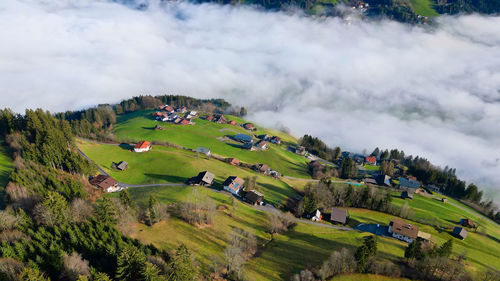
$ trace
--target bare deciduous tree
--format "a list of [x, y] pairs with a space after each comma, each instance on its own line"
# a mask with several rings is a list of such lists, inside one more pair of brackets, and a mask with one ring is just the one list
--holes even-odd
[[86, 221], [91, 217], [94, 215], [94, 208], [91, 203], [83, 199], [80, 198], [74, 199], [71, 204], [71, 212], [72, 220], [75, 222], [82, 222]]
[[84, 260], [79, 253], [73, 253], [69, 255], [64, 253], [62, 260], [63, 260], [63, 266], [62, 270], [61, 277], [70, 280], [77, 280], [81, 276], [86, 276], [86, 277], [90, 276], [90, 269], [88, 261]]

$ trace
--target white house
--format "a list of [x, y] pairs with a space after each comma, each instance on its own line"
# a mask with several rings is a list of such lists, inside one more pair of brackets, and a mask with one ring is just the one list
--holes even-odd
[[388, 232], [395, 238], [404, 241], [408, 243], [412, 243], [418, 236], [419, 231], [417, 226], [407, 223], [401, 220], [393, 220], [389, 225]]

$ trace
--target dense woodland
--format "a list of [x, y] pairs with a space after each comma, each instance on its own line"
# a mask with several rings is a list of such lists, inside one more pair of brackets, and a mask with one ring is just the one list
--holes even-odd
[[113, 200], [105, 198], [95, 203], [97, 191], [86, 182], [87, 176], [96, 173], [96, 167], [78, 154], [73, 138], [72, 129], [68, 121], [59, 119], [41, 110], [27, 110], [25, 115], [15, 114], [9, 110], [0, 110], [0, 137], [8, 142], [13, 154], [15, 167], [2, 199], [7, 201], [8, 207], [0, 213], [0, 280], [100, 280], [193, 280], [197, 273], [191, 254], [187, 248], [181, 245], [172, 256], [150, 245], [143, 245], [138, 241], [125, 236], [127, 229], [137, 216], [142, 216], [146, 224], [153, 224], [165, 218], [165, 207], [152, 198], [149, 205], [143, 210], [133, 205], [128, 193], [122, 192], [119, 199]]

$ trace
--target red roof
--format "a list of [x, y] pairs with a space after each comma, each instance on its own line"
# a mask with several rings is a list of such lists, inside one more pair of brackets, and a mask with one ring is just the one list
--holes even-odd
[[186, 119], [184, 119], [179, 123], [184, 125], [189, 124], [189, 121]]
[[159, 112], [157, 112], [153, 114], [155, 115], [153, 116], [162, 117], [163, 115], [163, 113]]
[[148, 141], [142, 141], [138, 142], [135, 146], [134, 149], [143, 149], [147, 148], [152, 144]]
[[233, 120], [232, 120], [228, 122], [230, 123], [228, 124], [235, 125], [236, 125], [236, 122]]
[[366, 156], [365, 161], [371, 163], [376, 163], [376, 157], [374, 156]]
[[164, 107], [164, 110], [168, 112], [172, 112], [175, 110], [170, 106], [168, 105]]

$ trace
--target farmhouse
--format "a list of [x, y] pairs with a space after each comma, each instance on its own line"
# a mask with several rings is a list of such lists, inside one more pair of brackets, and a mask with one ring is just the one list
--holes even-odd
[[386, 175], [378, 175], [376, 178], [378, 185], [385, 186], [391, 186], [390, 179], [392, 178]]
[[252, 167], [254, 170], [264, 174], [269, 173], [270, 169], [268, 165], [262, 164], [257, 164]]
[[127, 169], [128, 167], [128, 163], [125, 161], [121, 161], [118, 163], [116, 163], [116, 169], [123, 171]]
[[264, 197], [263, 194], [259, 193], [260, 192], [253, 190], [251, 190], [246, 194], [245, 199], [247, 203], [254, 205], [262, 205]]
[[148, 141], [140, 141], [135, 145], [134, 150], [136, 152], [145, 152], [150, 150], [151, 148], [151, 143]]
[[245, 134], [236, 134], [233, 138], [234, 140], [244, 143], [248, 142], [252, 142], [253, 140], [252, 141], [252, 136]]
[[409, 199], [413, 199], [413, 192], [409, 191], [404, 191], [402, 192], [401, 193], [401, 198], [404, 199], [408, 198]]
[[209, 186], [213, 183], [215, 176], [214, 174], [207, 171], [202, 171], [204, 172], [201, 172], [195, 177], [190, 180], [189, 183], [194, 185]]
[[400, 177], [399, 180], [399, 188], [409, 188], [416, 189], [420, 187], [420, 183], [417, 181], [413, 179]]
[[227, 158], [226, 161], [230, 164], [236, 166], [240, 164], [240, 161], [236, 158]]
[[295, 149], [295, 153], [303, 156], [306, 154], [306, 150], [304, 146], [296, 146]]
[[197, 149], [195, 151], [202, 154], [209, 156], [211, 155], [211, 153], [210, 149], [203, 147], [199, 146], [201, 147], [197, 147]]
[[251, 123], [245, 123], [244, 125], [243, 123], [243, 128], [244, 128], [248, 130], [255, 130], [255, 126]]
[[277, 137], [278, 136], [274, 136], [270, 139], [270, 143], [271, 141], [272, 143], [280, 145], [281, 143], [281, 138]]
[[453, 231], [453, 234], [454, 236], [463, 240], [466, 238], [468, 233], [467, 230], [461, 227], [455, 227]]
[[220, 114], [216, 114], [218, 115], [214, 115], [213, 120], [215, 122], [221, 124], [223, 124], [227, 122], [226, 118], [222, 115]]
[[347, 211], [342, 209], [336, 208], [332, 208], [330, 219], [331, 222], [335, 222], [343, 224], [345, 224], [347, 219]]
[[409, 243], [413, 242], [418, 236], [418, 227], [414, 225], [412, 225], [401, 220], [396, 219], [392, 221], [391, 221], [389, 225], [388, 231], [393, 237], [406, 242]]
[[259, 141], [254, 145], [260, 149], [265, 149], [269, 148], [267, 146], [267, 141], [263, 140], [261, 140]]
[[365, 163], [373, 165], [376, 165], [377, 161], [376, 157], [374, 156], [366, 156], [365, 159]]
[[232, 193], [236, 195], [238, 195], [239, 191], [243, 188], [244, 182], [244, 180], [238, 177], [234, 176], [231, 176], [227, 178], [223, 184], [223, 189]]
[[463, 218], [464, 219], [460, 219], [460, 225], [464, 226], [465, 227], [471, 227], [473, 228], [475, 226], [472, 220], [471, 219]]
[[105, 175], [97, 175], [99, 176], [92, 177], [89, 181], [91, 184], [96, 186], [102, 189], [107, 192], [110, 192], [117, 187], [118, 183], [117, 181], [109, 176]]

